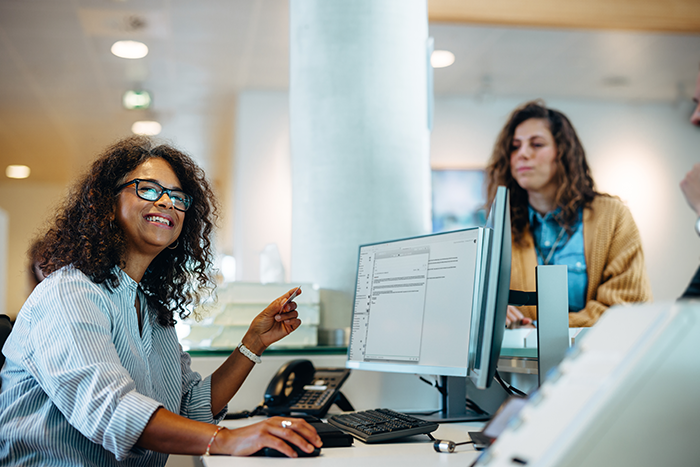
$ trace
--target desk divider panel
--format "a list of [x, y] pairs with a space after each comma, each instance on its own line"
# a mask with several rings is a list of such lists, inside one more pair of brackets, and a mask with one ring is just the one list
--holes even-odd
[[563, 265], [536, 266], [537, 309], [538, 371], [539, 386], [543, 384], [548, 372], [559, 365], [569, 348], [568, 292], [568, 285], [567, 266]]

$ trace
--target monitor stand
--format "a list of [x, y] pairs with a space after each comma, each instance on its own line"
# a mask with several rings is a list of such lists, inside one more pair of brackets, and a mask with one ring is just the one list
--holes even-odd
[[467, 394], [467, 377], [444, 376], [440, 376], [441, 394], [441, 407], [439, 411], [431, 414], [421, 413], [408, 413], [411, 415], [424, 420], [440, 423], [479, 421], [485, 421], [490, 419], [492, 414], [480, 412], [467, 408], [466, 404]]

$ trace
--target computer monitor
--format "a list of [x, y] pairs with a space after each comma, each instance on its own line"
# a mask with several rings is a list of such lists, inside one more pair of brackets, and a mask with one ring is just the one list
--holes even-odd
[[[503, 187], [498, 189], [489, 217], [487, 226], [377, 243], [360, 246], [352, 322], [346, 367], [353, 369], [443, 376], [443, 396], [442, 419], [471, 419], [464, 416], [467, 376], [479, 390], [489, 387], [495, 373], [504, 332], [509, 293], [511, 257], [510, 216], [508, 191]], [[448, 401], [446, 390], [457, 387], [457, 400]]]
[[475, 313], [473, 317], [469, 347], [469, 377], [476, 387], [482, 389], [489, 387], [494, 378], [501, 349], [505, 326], [510, 290], [511, 252], [512, 246], [509, 195], [507, 188], [500, 186], [498, 189], [487, 220], [487, 228], [491, 235], [487, 265], [488, 277], [485, 283], [483, 306], [481, 313]]
[[353, 369], [466, 377], [468, 369], [470, 332], [473, 310], [481, 308], [484, 272], [486, 229], [477, 227], [468, 229], [371, 244], [360, 246], [352, 323], [346, 367]]

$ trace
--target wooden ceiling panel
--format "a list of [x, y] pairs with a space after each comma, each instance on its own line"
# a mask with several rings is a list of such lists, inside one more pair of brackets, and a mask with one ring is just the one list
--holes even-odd
[[568, 28], [657, 31], [700, 34], [700, 0], [527, 0], [428, 0], [429, 21], [502, 25]]

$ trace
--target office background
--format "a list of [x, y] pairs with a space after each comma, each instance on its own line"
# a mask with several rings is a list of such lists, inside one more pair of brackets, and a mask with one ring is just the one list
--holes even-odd
[[[57, 2], [40, 0], [30, 2], [0, 2], [0, 163], [30, 165], [33, 174], [26, 180], [0, 179], [0, 205], [4, 227], [0, 231], [0, 276], [0, 311], [15, 315], [29, 292], [25, 254], [28, 244], [76, 176], [96, 153], [116, 138], [127, 136], [134, 120], [159, 120], [163, 126], [162, 136], [198, 159], [216, 185], [223, 207], [217, 251], [236, 257], [238, 280], [259, 280], [259, 254], [267, 244], [277, 244], [290, 281], [292, 238], [292, 193], [289, 108], [289, 8], [286, 0], [199, 1], [96, 1]], [[464, 23], [461, 9], [452, 2], [428, 2], [434, 48], [451, 50], [457, 56], [453, 66], [434, 71], [434, 114], [430, 145], [430, 165], [436, 169], [483, 168], [497, 134], [511, 110], [526, 100], [540, 98], [569, 116], [584, 143], [599, 190], [619, 196], [629, 205], [640, 229], [655, 299], [674, 298], [680, 294], [700, 260], [700, 244], [693, 230], [694, 218], [677, 185], [692, 164], [700, 162], [700, 131], [687, 122], [700, 59], [700, 13], [692, 1], [676, 0], [672, 9], [644, 1], [647, 15], [611, 23], [612, 10], [597, 13], [598, 23], [585, 23], [586, 15], [562, 11], [536, 18], [517, 8], [509, 16], [475, 17]], [[130, 62], [111, 56], [108, 46], [125, 35], [151, 44], [150, 55]], [[150, 110], [121, 109], [121, 94], [132, 87], [151, 90], [155, 102]], [[543, 1], [532, 6], [546, 12], [553, 5]]]

